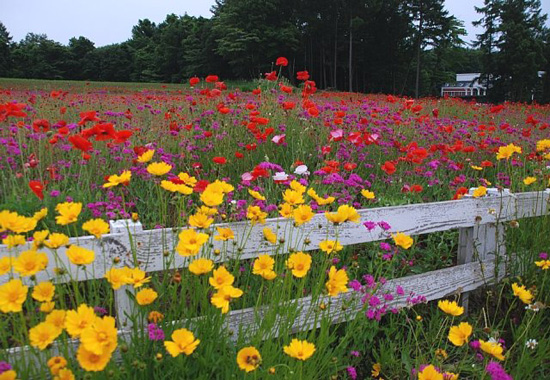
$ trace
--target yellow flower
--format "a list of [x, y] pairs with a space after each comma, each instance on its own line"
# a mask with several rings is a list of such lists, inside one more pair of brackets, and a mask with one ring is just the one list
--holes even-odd
[[155, 152], [155, 150], [149, 149], [137, 157], [137, 161], [140, 163], [145, 163], [150, 162]]
[[65, 323], [66, 313], [68, 313], [64, 310], [53, 310], [46, 316], [45, 321], [51, 324], [62, 331], [65, 327]]
[[157, 311], [151, 311], [148, 315], [148, 321], [153, 323], [157, 323], [162, 321], [164, 319], [164, 315], [161, 313]]
[[214, 240], [221, 241], [225, 241], [230, 240], [235, 238], [234, 233], [230, 228], [216, 227], [219, 235], [214, 236]]
[[347, 221], [350, 221], [355, 223], [359, 222], [360, 217], [355, 208], [347, 205], [341, 205], [338, 209], [336, 213], [330, 213], [326, 212], [325, 215], [326, 219], [330, 222], [337, 224], [343, 223]]
[[530, 185], [538, 180], [537, 179], [536, 177], [526, 177], [523, 181], [524, 184], [526, 185]]
[[294, 221], [297, 226], [299, 226], [310, 221], [313, 217], [315, 215], [312, 210], [312, 208], [308, 205], [300, 205], [294, 209], [293, 214]]
[[5, 210], [0, 212], [0, 232], [7, 230], [20, 234], [25, 233], [31, 231], [35, 228], [37, 224], [37, 220], [33, 218], [29, 218], [19, 215], [15, 212]]
[[83, 369], [87, 371], [96, 372], [103, 371], [107, 365], [111, 358], [111, 353], [106, 349], [101, 355], [97, 355], [90, 351], [86, 350], [83, 344], [81, 344], [77, 352], [77, 359], [80, 365]]
[[213, 216], [217, 214], [218, 214], [218, 210], [215, 208], [211, 208], [203, 205], [199, 208], [198, 212], [205, 214], [209, 216]]
[[48, 263], [48, 258], [45, 253], [41, 253], [34, 251], [23, 251], [12, 263], [13, 269], [17, 272], [22, 276], [31, 276], [45, 269]]
[[55, 376], [53, 380], [75, 380], [75, 377], [73, 373], [70, 369], [65, 368], [61, 368], [63, 369], [60, 369], [57, 375], [58, 376]]
[[479, 166], [473, 165], [470, 166], [470, 167], [475, 170], [478, 171], [482, 171], [483, 169], [484, 168]]
[[248, 189], [248, 193], [254, 198], [258, 200], [262, 200], [262, 201], [266, 200], [266, 198], [258, 192], [250, 189]]
[[189, 195], [193, 193], [193, 189], [190, 187], [184, 184], [177, 184], [171, 181], [163, 180], [162, 179], [160, 186], [164, 189], [173, 193], [177, 192], [178, 193], [185, 195]]
[[394, 241], [394, 244], [404, 249], [408, 249], [413, 245], [414, 241], [411, 237], [405, 234], [399, 232], [391, 235]]
[[110, 283], [114, 290], [118, 289], [122, 286], [128, 284], [131, 269], [125, 267], [123, 268], [112, 268], [106, 272], [105, 277], [109, 283]]
[[500, 146], [498, 150], [497, 157], [495, 157], [499, 160], [504, 159], [508, 159], [515, 153], [521, 154], [523, 152], [522, 151], [521, 147], [519, 147], [511, 143], [505, 146]]
[[35, 286], [32, 294], [32, 298], [40, 302], [47, 302], [51, 301], [54, 295], [55, 291], [55, 287], [51, 282], [47, 281], [48, 282], [42, 282]]
[[287, 268], [291, 270], [293, 275], [298, 278], [302, 278], [306, 276], [311, 266], [312, 260], [311, 256], [302, 252], [297, 252], [290, 255], [286, 262]]
[[164, 162], [153, 162], [147, 166], [147, 172], [153, 175], [157, 176], [161, 176], [169, 172], [172, 168], [172, 166]]
[[305, 193], [306, 189], [307, 188], [298, 182], [299, 181], [293, 180], [290, 184], [290, 188], [300, 194], [301, 194]]
[[362, 189], [361, 192], [362, 196], [369, 200], [371, 199], [375, 199], [375, 193], [366, 189]]
[[105, 352], [111, 353], [116, 349], [118, 336], [114, 318], [110, 316], [106, 316], [102, 318], [95, 317], [92, 323], [82, 330], [80, 337], [81, 344], [84, 348], [86, 350], [96, 355], [101, 355]]
[[178, 174], [178, 178], [183, 181], [186, 185], [192, 187], [192, 188], [196, 185], [197, 181], [197, 179], [193, 176], [191, 176], [187, 173], [183, 173], [183, 172]]
[[224, 197], [224, 193], [222, 192], [217, 192], [210, 190], [206, 189], [201, 193], [200, 198], [201, 202], [203, 202], [206, 206], [213, 207], [220, 205], [223, 201]]
[[297, 206], [295, 205], [303, 204], [305, 201], [302, 194], [304, 194], [297, 191], [289, 189], [287, 189], [283, 194], [283, 200], [287, 203], [292, 206]]
[[47, 322], [42, 322], [37, 325], [29, 330], [29, 337], [31, 345], [40, 349], [43, 350], [51, 344], [61, 334], [62, 330], [57, 328], [49, 323]]
[[33, 249], [36, 250], [43, 247], [45, 241], [49, 234], [49, 230], [40, 230], [42, 231], [37, 231], [33, 233]]
[[319, 248], [324, 252], [328, 254], [330, 254], [334, 252], [338, 252], [342, 250], [344, 248], [343, 247], [338, 241], [326, 240], [319, 243]]
[[[539, 267], [543, 270], [547, 270], [550, 269], [550, 260], [541, 260], [535, 262], [535, 265]], [[1, 271], [0, 269], [0, 273], [1, 275]], [[1, 268], [1, 264], [0, 266]]]
[[261, 211], [260, 207], [256, 206], [248, 206], [247, 211], [247, 217], [251, 222], [252, 225], [255, 225], [257, 223], [264, 224], [265, 222], [265, 218], [267, 217], [267, 213]]
[[200, 340], [196, 339], [195, 338], [192, 332], [184, 328], [173, 331], [171, 337], [173, 341], [165, 341], [164, 344], [165, 347], [172, 357], [176, 357], [182, 353], [188, 356], [192, 354], [200, 343]]
[[47, 364], [53, 376], [54, 375], [58, 375], [59, 371], [67, 366], [67, 362], [65, 358], [60, 356], [54, 356], [48, 360]]
[[279, 214], [284, 218], [292, 218], [293, 216], [293, 206], [287, 203], [284, 203], [279, 206]]
[[487, 188], [483, 186], [480, 186], [474, 190], [473, 194], [472, 194], [474, 198], [482, 197], [486, 195], [487, 193]]
[[447, 314], [454, 316], [459, 316], [463, 314], [464, 310], [464, 308], [459, 306], [458, 305], [455, 301], [441, 300], [438, 301], [438, 306], [441, 310]]
[[60, 233], [52, 233], [44, 243], [47, 247], [52, 249], [56, 249], [62, 246], [65, 246], [69, 244], [69, 238], [67, 235]]
[[121, 173], [121, 175], [110, 175], [107, 179], [108, 182], [102, 185], [104, 186], [101, 187], [106, 188], [115, 187], [122, 184], [122, 185], [127, 186], [129, 183], [131, 179], [131, 171], [126, 170]]
[[268, 227], [263, 228], [263, 233], [264, 239], [272, 244], [276, 244], [277, 242], [277, 237], [275, 233]]
[[147, 288], [140, 290], [136, 295], [136, 300], [139, 305], [143, 306], [148, 305], [155, 301], [158, 296], [157, 291], [156, 293], [153, 289]]
[[95, 259], [95, 255], [94, 251], [74, 245], [72, 245], [67, 249], [66, 254], [72, 264], [77, 265], [87, 265], [93, 263]]
[[276, 274], [273, 269], [275, 262], [273, 258], [268, 255], [263, 254], [259, 256], [254, 262], [253, 267], [253, 274], [259, 275], [267, 280], [271, 280], [275, 278]]
[[19, 245], [22, 245], [26, 243], [26, 240], [24, 235], [10, 235], [3, 239], [2, 240], [2, 244], [5, 244], [7, 247], [9, 249]]
[[418, 380], [444, 380], [444, 378], [442, 374], [436, 370], [434, 366], [432, 365], [427, 365], [422, 371], [418, 373]]
[[39, 311], [47, 314], [51, 312], [55, 309], [55, 303], [52, 301], [47, 301], [40, 304]]
[[3, 275], [7, 273], [11, 270], [12, 264], [12, 258], [10, 257], [5, 256], [1, 258], [0, 259], [0, 275]]
[[479, 340], [480, 346], [481, 349], [485, 352], [491, 355], [497, 359], [501, 361], [505, 359], [503, 355], [502, 356], [503, 350], [503, 348], [499, 343], [491, 341], [486, 342], [482, 340]]
[[78, 202], [65, 202], [56, 205], [56, 210], [60, 215], [56, 217], [56, 223], [60, 225], [65, 225], [73, 223], [77, 221], [78, 217], [81, 212], [82, 208], [82, 203]]
[[373, 378], [377, 378], [380, 374], [381, 368], [381, 364], [377, 362], [372, 365], [371, 375]]
[[452, 326], [449, 331], [448, 338], [455, 346], [462, 346], [467, 343], [473, 331], [472, 327], [469, 323], [463, 322], [456, 326]]
[[205, 229], [209, 227], [213, 222], [214, 220], [207, 215], [199, 212], [189, 217], [189, 225], [190, 225], [199, 229]]
[[83, 330], [96, 320], [96, 316], [93, 308], [88, 306], [85, 304], [80, 304], [77, 310], [71, 310], [67, 311], [65, 319], [65, 328], [71, 337], [75, 338], [80, 336]]
[[308, 359], [312, 356], [316, 349], [314, 344], [309, 342], [305, 340], [292, 339], [291, 343], [287, 346], [283, 346], [284, 353], [293, 358], [304, 361]]
[[545, 139], [537, 141], [536, 146], [536, 148], [537, 152], [546, 151], [544, 150], [550, 149], [550, 139]]
[[246, 372], [250, 372], [257, 369], [260, 365], [262, 360], [261, 356], [258, 350], [255, 347], [251, 346], [249, 347], [245, 347], [240, 350], [237, 354], [237, 363], [240, 369]]
[[27, 296], [28, 291], [28, 287], [24, 285], [20, 279], [13, 279], [8, 282], [0, 286], [0, 311], [4, 313], [13, 312], [20, 312], [22, 309], [22, 305], [25, 301]]
[[530, 304], [532, 301], [534, 296], [533, 295], [530, 291], [526, 289], [524, 285], [520, 286], [516, 283], [513, 283], [512, 286], [514, 296], [517, 296], [522, 302], [526, 304]]
[[229, 272], [227, 270], [224, 266], [221, 266], [213, 271], [213, 276], [209, 278], [209, 282], [211, 286], [212, 286], [216, 289], [220, 289], [225, 286], [232, 285], [234, 281], [234, 276]]
[[9, 371], [2, 372], [0, 375], [0, 380], [16, 380], [17, 376], [17, 373], [13, 370], [7, 370]]
[[451, 372], [449, 372], [448, 371], [443, 374], [443, 379], [446, 380], [457, 380], [459, 379], [459, 375]]
[[140, 287], [146, 283], [150, 283], [151, 277], [146, 277], [146, 272], [142, 270], [139, 268], [128, 268], [124, 270], [127, 277], [126, 280], [125, 280], [127, 284], [132, 285], [136, 288]]
[[226, 182], [218, 180], [217, 180], [208, 185], [205, 190], [208, 190], [216, 192], [221, 192], [225, 194], [234, 191], [234, 187]]
[[349, 281], [348, 275], [344, 269], [337, 270], [335, 266], [331, 266], [329, 273], [329, 279], [326, 284], [327, 293], [331, 296], [337, 296], [341, 292], [345, 292], [348, 290], [346, 286]]
[[83, 223], [82, 228], [84, 231], [88, 232], [93, 235], [97, 238], [99, 239], [103, 234], [107, 234], [110, 230], [109, 225], [108, 223], [101, 219], [97, 218], [98, 219], [93, 219]]
[[196, 275], [200, 275], [208, 273], [213, 270], [213, 261], [205, 258], [200, 258], [193, 261], [189, 264], [189, 271], [194, 274]]
[[232, 299], [242, 297], [243, 291], [230, 285], [226, 285], [218, 289], [218, 291], [213, 295], [211, 299], [211, 303], [216, 307], [221, 309], [222, 314], [226, 314], [229, 310], [229, 304]]
[[188, 229], [180, 232], [179, 237], [179, 241], [176, 250], [180, 256], [193, 256], [199, 253], [201, 247], [209, 240], [209, 235], [202, 233], [198, 233], [193, 229]]

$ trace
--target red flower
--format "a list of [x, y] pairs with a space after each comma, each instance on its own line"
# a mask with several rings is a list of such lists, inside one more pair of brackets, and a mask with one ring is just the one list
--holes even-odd
[[115, 142], [120, 144], [125, 142], [126, 140], [132, 136], [133, 132], [129, 130], [122, 130], [116, 133], [116, 135]]
[[452, 199], [455, 200], [462, 198], [464, 195], [468, 193], [468, 189], [465, 187], [459, 187], [456, 192]]
[[292, 87], [283, 85], [280, 85], [281, 92], [282, 91], [286, 93], [291, 94], [292, 92]]
[[395, 165], [390, 161], [386, 161], [381, 167], [381, 169], [389, 175], [395, 173], [396, 169]]
[[346, 171], [350, 171], [354, 170], [357, 166], [357, 164], [355, 163], [348, 162], [344, 164], [344, 168]]
[[315, 117], [319, 115], [319, 111], [317, 107], [314, 106], [309, 108], [308, 107], [307, 111], [310, 116]]
[[244, 158], [244, 154], [240, 153], [241, 152], [236, 152], [235, 155], [236, 158], [240, 159]]
[[60, 108], [60, 114], [63, 115], [66, 113], [67, 109], [68, 108], [64, 106]]
[[255, 89], [251, 92], [255, 95], [257, 95], [261, 94], [261, 89], [259, 88]]
[[283, 57], [278, 57], [276, 61], [276, 66], [286, 66], [288, 65], [288, 61], [287, 58]]
[[37, 197], [41, 200], [43, 200], [44, 197], [43, 192], [44, 187], [42, 183], [39, 181], [35, 180], [31, 180], [30, 182], [29, 180], [29, 186], [30, 188]]
[[294, 108], [295, 108], [295, 103], [293, 102], [287, 101], [282, 103], [284, 111], [285, 110], [290, 110]]
[[200, 79], [197, 77], [193, 77], [189, 79], [189, 83], [191, 87], [193, 87], [197, 85], [199, 82], [200, 84]]
[[81, 120], [78, 123], [78, 125], [83, 125], [87, 122], [90, 121], [94, 122], [99, 121], [101, 120], [96, 116], [96, 111], [88, 111], [84, 112], [81, 112], [80, 115]]
[[272, 71], [272, 72], [263, 74], [265, 75], [265, 79], [269, 81], [275, 81], [277, 79], [277, 75], [276, 71]]
[[45, 119], [38, 119], [34, 121], [32, 126], [34, 131], [37, 132], [48, 132], [50, 129], [50, 123]]
[[417, 184], [413, 184], [410, 188], [411, 193], [412, 192], [416, 192], [418, 193], [423, 191], [423, 187], [422, 186]]
[[67, 139], [72, 143], [74, 149], [77, 149], [83, 151], [81, 152], [86, 152], [92, 150], [93, 146], [91, 142], [79, 135], [73, 135], [75, 136], [71, 136]]
[[208, 75], [205, 79], [207, 83], [214, 83], [219, 81], [219, 77], [216, 75]]
[[205, 190], [209, 183], [207, 180], [198, 180], [193, 189], [195, 193], [196, 192], [201, 193]]
[[19, 117], [25, 117], [28, 115], [21, 110], [25, 107], [26, 107], [26, 104], [18, 103], [7, 103], [5, 104], [0, 104], [0, 122], [6, 120], [8, 116]]
[[215, 87], [220, 90], [225, 90], [227, 89], [227, 85], [223, 82], [218, 81], [218, 82], [215, 83]]
[[112, 123], [106, 123], [102, 124], [98, 124], [93, 127], [93, 133], [95, 136], [95, 140], [98, 141], [105, 141], [113, 139], [116, 139], [116, 132]]
[[225, 164], [227, 161], [225, 157], [214, 157], [213, 160], [214, 163], [221, 164]]
[[301, 71], [297, 72], [297, 79], [300, 80], [305, 81], [309, 79], [309, 75], [308, 71]]

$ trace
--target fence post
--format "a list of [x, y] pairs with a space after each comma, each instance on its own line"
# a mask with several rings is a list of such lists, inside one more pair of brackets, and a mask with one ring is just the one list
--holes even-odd
[[[507, 204], [505, 204], [512, 195], [508, 189], [487, 188], [487, 197], [500, 197], [504, 198], [500, 210], [486, 210], [489, 214], [494, 216], [495, 221], [481, 224], [477, 224], [472, 227], [463, 228], [459, 229], [458, 255], [457, 262], [458, 265], [464, 264], [476, 261], [480, 263], [483, 272], [485, 268], [483, 262], [488, 259], [490, 255], [497, 258], [505, 256], [506, 252], [505, 235], [505, 230], [503, 224], [499, 221], [499, 217], [502, 212], [506, 212]], [[469, 299], [469, 292], [464, 292], [461, 296], [461, 302], [466, 314], [468, 313]], [[475, 188], [471, 188], [468, 194], [463, 197], [471, 200]], [[472, 217], [477, 218], [482, 216], [474, 215]], [[499, 265], [495, 265], [496, 271]]]
[[[135, 295], [135, 291], [133, 286], [124, 285], [114, 291], [115, 303], [115, 307], [119, 328], [126, 329], [130, 329], [132, 326], [132, 321], [127, 317], [132, 314], [133, 302], [130, 298], [130, 294]], [[143, 231], [142, 225], [139, 221], [135, 222], [129, 219], [110, 221], [110, 232], [113, 234], [122, 234], [125, 241], [130, 249], [132, 249], [130, 242], [131, 240], [129, 235], [132, 234]]]

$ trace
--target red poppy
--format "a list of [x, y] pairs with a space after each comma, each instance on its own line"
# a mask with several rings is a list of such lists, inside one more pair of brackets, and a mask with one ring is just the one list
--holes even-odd
[[412, 192], [414, 192], [418, 193], [423, 191], [423, 187], [422, 186], [417, 184], [413, 184], [410, 188], [411, 193]]
[[206, 82], [209, 83], [214, 83], [219, 81], [219, 77], [216, 75], [208, 75], [205, 79]]
[[436, 108], [435, 107], [432, 111], [432, 115], [436, 118], [440, 117], [439, 116], [439, 110]]
[[344, 164], [344, 168], [346, 171], [350, 171], [354, 170], [357, 166], [357, 164], [355, 163], [348, 162]]
[[309, 75], [308, 71], [301, 71], [297, 72], [297, 79], [300, 80], [305, 81], [309, 79]]
[[468, 193], [468, 189], [465, 187], [459, 187], [454, 195], [452, 199], [455, 200], [462, 198], [464, 195]]
[[115, 142], [119, 144], [126, 142], [126, 140], [132, 136], [133, 132], [129, 130], [122, 130], [117, 132], [116, 133]]
[[256, 150], [257, 146], [257, 144], [255, 143], [251, 143], [253, 144], [248, 144], [246, 145], [246, 149], [247, 151], [251, 151]]
[[127, 109], [125, 112], [124, 116], [128, 119], [131, 120], [133, 118], [133, 114], [130, 109]]
[[67, 109], [68, 108], [64, 106], [60, 108], [60, 114], [63, 115], [66, 113]]
[[386, 161], [381, 167], [381, 169], [389, 175], [395, 173], [396, 169], [395, 164], [390, 161]]
[[35, 132], [48, 132], [50, 129], [50, 123], [45, 119], [36, 119], [38, 120], [34, 120], [32, 127]]
[[292, 87], [283, 85], [280, 85], [280, 87], [281, 91], [286, 93], [291, 94], [293, 90]]
[[317, 107], [314, 106], [307, 109], [308, 114], [313, 117], [315, 117], [319, 115], [319, 111]]
[[276, 66], [287, 66], [288, 64], [288, 59], [284, 57], [278, 57], [276, 61]]
[[261, 94], [261, 89], [257, 88], [257, 89], [252, 90], [252, 92], [254, 95], [258, 95]]
[[193, 77], [189, 79], [189, 83], [191, 87], [193, 87], [200, 83], [200, 79], [197, 77]]
[[44, 197], [43, 192], [44, 187], [42, 183], [39, 181], [35, 180], [31, 180], [30, 182], [29, 180], [29, 186], [30, 188], [37, 197], [41, 200], [43, 200]]
[[25, 107], [26, 107], [26, 104], [18, 103], [7, 103], [5, 104], [0, 104], [0, 122], [6, 120], [8, 116], [19, 117], [25, 117], [28, 115], [21, 110]]
[[72, 143], [74, 149], [77, 149], [82, 151], [85, 152], [92, 150], [93, 146], [92, 143], [83, 137], [79, 135], [73, 135], [75, 136], [71, 136], [67, 139]]
[[225, 157], [214, 157], [213, 160], [214, 163], [221, 164], [225, 164], [227, 161]]
[[215, 87], [220, 90], [225, 90], [227, 89], [227, 85], [223, 82], [219, 81], [215, 83]]
[[240, 159], [244, 158], [244, 154], [243, 154], [239, 152], [235, 152], [235, 157], [239, 159]]
[[201, 193], [205, 190], [209, 183], [207, 180], [198, 180], [193, 189], [195, 193], [196, 192]]
[[282, 103], [284, 111], [285, 110], [290, 110], [294, 108], [295, 108], [295, 103], [293, 102], [287, 101]]
[[81, 112], [80, 115], [81, 120], [78, 123], [78, 125], [83, 125], [87, 122], [90, 121], [94, 122], [99, 121], [101, 120], [96, 116], [96, 111], [88, 111], [84, 112]]
[[116, 132], [112, 123], [105, 123], [101, 124], [97, 124], [92, 128], [92, 132], [95, 136], [95, 140], [98, 141], [105, 141], [113, 139], [116, 139]]
[[277, 79], [277, 75], [276, 71], [272, 71], [272, 72], [263, 74], [265, 75], [265, 79], [269, 81], [275, 81]]

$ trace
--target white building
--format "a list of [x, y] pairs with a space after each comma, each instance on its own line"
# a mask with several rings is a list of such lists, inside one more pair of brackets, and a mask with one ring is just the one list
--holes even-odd
[[479, 81], [481, 73], [464, 73], [460, 74], [456, 74], [456, 83], [446, 83], [441, 89], [441, 96], [458, 97], [475, 97], [486, 96], [487, 87]]

